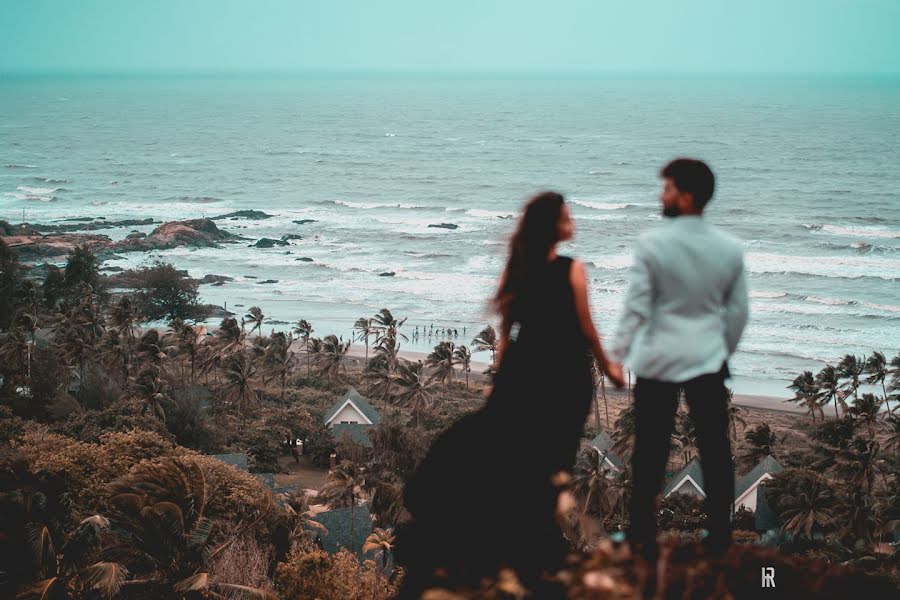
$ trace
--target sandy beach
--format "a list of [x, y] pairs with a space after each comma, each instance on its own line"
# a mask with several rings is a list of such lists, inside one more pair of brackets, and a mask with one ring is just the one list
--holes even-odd
[[[804, 410], [796, 405], [785, 401], [785, 399], [772, 396], [753, 394], [735, 394], [733, 401], [735, 405], [750, 409], [783, 412], [781, 413], [804, 414]], [[365, 360], [365, 348], [359, 344], [352, 344], [347, 355], [348, 366], [363, 368]], [[471, 382], [484, 382], [487, 378], [483, 373], [488, 367], [488, 363], [472, 361], [469, 376]], [[401, 358], [412, 361], [425, 361], [429, 353], [401, 350], [399, 354]], [[606, 388], [609, 396], [625, 399], [626, 392], [617, 390], [611, 385]], [[303, 345], [299, 340], [295, 340], [292, 347], [300, 355], [303, 351]], [[370, 345], [369, 352], [369, 357], [374, 356], [374, 350]], [[458, 371], [458, 378], [464, 377], [463, 373]]]

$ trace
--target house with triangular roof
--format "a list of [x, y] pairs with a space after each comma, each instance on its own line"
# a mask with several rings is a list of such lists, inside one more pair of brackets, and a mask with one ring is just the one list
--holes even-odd
[[624, 462], [620, 456], [613, 451], [613, 441], [606, 431], [602, 431], [588, 444], [593, 448], [603, 457], [603, 462], [602, 467], [609, 471], [609, 476], [613, 476], [623, 470], [624, 466]]
[[690, 495], [701, 498], [705, 498], [706, 494], [705, 495], [701, 463], [698, 457], [694, 457], [680, 470], [673, 475], [667, 482], [663, 490], [663, 496], [666, 497], [674, 493], [681, 493]]
[[380, 422], [380, 415], [371, 405], [352, 385], [347, 392], [325, 413], [324, 424], [331, 429], [338, 424], [353, 424], [373, 426]]
[[369, 432], [372, 426], [370, 425], [354, 423], [335, 423], [332, 427], [332, 435], [336, 441], [340, 441], [344, 439], [349, 439], [350, 441], [358, 443], [366, 447], [372, 447], [372, 442], [369, 436]]
[[226, 463], [234, 466], [242, 470], [247, 471], [249, 468], [249, 456], [245, 453], [226, 453], [222, 454], [213, 454], [212, 457]]
[[753, 512], [755, 520], [755, 529], [759, 531], [767, 531], [778, 527], [777, 518], [766, 499], [766, 489], [764, 483], [768, 480], [772, 479], [774, 475], [781, 472], [783, 468], [772, 455], [768, 455], [737, 482], [735, 488], [735, 498], [734, 507], [736, 511], [743, 507]]
[[[343, 548], [350, 549], [351, 545], [350, 527], [351, 519], [351, 508], [337, 508], [315, 514], [312, 519], [325, 527], [325, 532], [317, 529], [312, 530], [313, 541], [322, 547], [326, 552], [336, 553]], [[375, 552], [363, 553], [362, 548], [366, 539], [372, 532], [372, 519], [367, 505], [354, 506], [352, 518], [353, 525], [352, 548], [359, 557], [375, 559]]]

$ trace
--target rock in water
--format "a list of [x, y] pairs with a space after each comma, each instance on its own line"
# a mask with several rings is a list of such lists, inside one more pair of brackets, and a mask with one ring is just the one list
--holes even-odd
[[271, 248], [277, 245], [281, 246], [285, 246], [289, 245], [287, 241], [277, 239], [267, 238], [260, 238], [255, 244], [251, 244], [252, 247], [263, 248]]
[[429, 224], [428, 227], [431, 228], [437, 228], [448, 229], [453, 230], [458, 229], [458, 225], [451, 223], [442, 223], [438, 224]]
[[283, 241], [296, 240], [301, 240], [304, 238], [300, 235], [296, 234], [286, 234], [281, 237], [282, 242]]
[[112, 251], [137, 251], [159, 249], [171, 249], [179, 246], [198, 247], [217, 247], [219, 241], [233, 241], [237, 236], [221, 230], [216, 225], [210, 218], [167, 222], [160, 225], [144, 238], [130, 237], [111, 245], [108, 249]]
[[395, 272], [383, 272], [378, 275], [381, 277], [391, 277], [395, 276]]
[[198, 281], [198, 283], [203, 284], [207, 284], [220, 285], [225, 282], [229, 282], [234, 281], [234, 278], [228, 276], [213, 274], [208, 274]]
[[317, 222], [315, 219], [303, 219], [299, 220], [293, 220], [292, 222], [299, 225], [303, 225], [305, 224]]
[[262, 211], [254, 210], [240, 210], [213, 217], [212, 218], [213, 220], [226, 219], [226, 218], [233, 219], [241, 218], [257, 220], [267, 219], [273, 216]]

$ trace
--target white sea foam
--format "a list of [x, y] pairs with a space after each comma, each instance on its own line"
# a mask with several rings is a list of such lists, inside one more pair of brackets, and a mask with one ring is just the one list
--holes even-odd
[[787, 296], [787, 292], [771, 291], [749, 291], [749, 298], [770, 299], [782, 298]]
[[804, 224], [804, 227], [812, 231], [835, 235], [854, 237], [877, 238], [883, 238], [896, 239], [900, 238], [900, 231], [896, 231], [880, 227], [848, 227], [826, 224]]
[[570, 202], [577, 205], [588, 208], [599, 210], [618, 210], [637, 206], [639, 205], [628, 203], [613, 203], [596, 201], [585, 199], [572, 199]]
[[900, 260], [868, 256], [797, 256], [767, 253], [751, 252], [745, 255], [747, 267], [751, 273], [766, 274], [791, 273], [824, 277], [854, 279], [866, 276], [890, 280], [900, 277]]
[[18, 186], [17, 190], [33, 195], [46, 195], [53, 194], [59, 191], [60, 188], [55, 187], [53, 188], [42, 188], [26, 186]]
[[509, 211], [495, 211], [480, 209], [467, 209], [464, 214], [475, 217], [488, 218], [496, 218], [507, 219], [514, 218], [517, 213]]
[[332, 203], [339, 205], [345, 206], [350, 208], [363, 209], [393, 208], [410, 209], [415, 209], [428, 208], [426, 206], [404, 203], [378, 203], [356, 202], [340, 200], [336, 200]]
[[852, 304], [847, 300], [837, 298], [814, 296], [806, 296], [805, 299], [806, 301], [815, 303], [835, 306], [846, 305]]

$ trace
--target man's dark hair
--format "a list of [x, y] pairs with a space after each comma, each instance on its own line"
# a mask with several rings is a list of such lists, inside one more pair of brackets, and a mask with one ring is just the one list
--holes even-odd
[[662, 169], [661, 174], [662, 178], [671, 178], [679, 191], [692, 194], [694, 207], [698, 210], [702, 211], [713, 195], [715, 186], [715, 178], [710, 168], [703, 162], [699, 160], [686, 158], [679, 158], [672, 161]]

